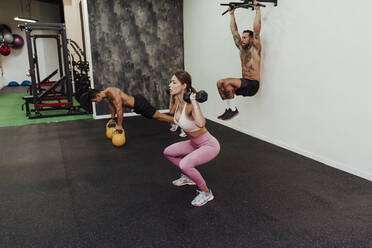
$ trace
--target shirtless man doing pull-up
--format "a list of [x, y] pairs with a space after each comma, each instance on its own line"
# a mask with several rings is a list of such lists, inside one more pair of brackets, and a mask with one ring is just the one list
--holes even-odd
[[217, 118], [225, 121], [231, 119], [239, 113], [234, 100], [234, 95], [251, 96], [255, 95], [259, 89], [260, 73], [261, 51], [260, 33], [261, 27], [261, 17], [260, 8], [256, 1], [253, 3], [256, 13], [253, 32], [249, 30], [243, 31], [242, 37], [240, 37], [235, 19], [234, 9], [230, 9], [231, 20], [230, 24], [231, 30], [235, 44], [240, 51], [240, 55], [242, 70], [242, 78], [227, 78], [218, 80], [217, 85], [218, 90], [221, 97], [226, 103], [227, 107], [224, 113]]

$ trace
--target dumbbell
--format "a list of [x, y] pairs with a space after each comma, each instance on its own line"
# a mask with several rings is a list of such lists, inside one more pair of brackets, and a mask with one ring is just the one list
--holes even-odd
[[[200, 102], [198, 103], [202, 103], [206, 101], [207, 101], [208, 97], [208, 93], [206, 91], [202, 90], [196, 93], [196, 101]], [[190, 103], [190, 96], [192, 92], [190, 91], [188, 91], [184, 94], [183, 99], [188, 103]], [[170, 92], [170, 91], [167, 87], [166, 92], [169, 96]]]
[[[208, 93], [206, 91], [202, 90], [196, 93], [196, 101], [200, 102], [198, 103], [202, 103], [206, 101], [207, 101], [208, 97]], [[190, 97], [192, 93], [192, 91], [186, 91], [188, 92], [184, 93], [183, 97], [184, 101], [186, 101], [188, 103], [192, 102], [190, 101]]]

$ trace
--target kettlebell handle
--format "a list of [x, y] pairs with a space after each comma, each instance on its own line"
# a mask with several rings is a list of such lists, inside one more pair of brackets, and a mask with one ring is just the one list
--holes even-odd
[[120, 134], [122, 134], [123, 131], [124, 133], [124, 129], [118, 129], [114, 128], [112, 132], [113, 133], [117, 132], [116, 131]]

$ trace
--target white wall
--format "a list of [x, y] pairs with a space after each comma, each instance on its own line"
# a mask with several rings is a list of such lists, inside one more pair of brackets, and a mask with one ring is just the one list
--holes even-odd
[[[71, 39], [77, 43], [80, 48], [84, 51], [83, 42], [83, 35], [81, 25], [82, 25], [81, 21], [79, 4], [82, 0], [63, 0], [64, 13], [66, 28], [67, 36], [70, 40]], [[70, 49], [71, 54], [72, 53], [73, 57], [77, 62], [78, 60], [78, 56], [74, 50]], [[75, 86], [73, 81], [73, 88], [75, 91]]]
[[[210, 119], [272, 143], [281, 146], [332, 166], [365, 178], [372, 181], [372, 77], [370, 72], [372, 63], [372, 18], [370, 14], [372, 0], [362, 0], [354, 3], [344, 0], [336, 1], [279, 0], [278, 7], [273, 8], [268, 2], [267, 7], [262, 9], [262, 25], [261, 38], [263, 46], [262, 58], [261, 89], [255, 97], [236, 97], [240, 115], [228, 122], [219, 121], [215, 118], [224, 111], [225, 106], [218, 94], [215, 82], [221, 78], [242, 76], [238, 51], [235, 47], [229, 28], [230, 15], [220, 16], [225, 9], [218, 4], [224, 1], [214, 2], [207, 0], [185, 0], [184, 4], [185, 68], [192, 74], [194, 83], [197, 89], [206, 89], [209, 93], [209, 101], [201, 105], [203, 110]], [[254, 12], [244, 9], [237, 9], [236, 16], [239, 31], [252, 27]]]
[[[25, 32], [17, 28], [17, 25], [22, 23], [12, 20], [16, 16], [22, 16], [29, 17], [28, 12], [21, 14], [20, 1], [10, 0], [1, 0], [0, 17], [0, 24], [6, 24], [11, 27], [13, 34], [15, 33], [21, 35], [24, 39], [25, 43], [23, 48], [18, 50], [14, 49], [11, 49], [11, 54], [7, 56], [0, 55], [4, 73], [3, 78], [0, 77], [0, 84], [6, 84], [10, 81], [16, 81], [20, 83], [24, 80], [32, 80], [26, 76], [29, 68], [26, 39], [25, 38]], [[37, 19], [41, 22], [59, 22], [60, 18], [57, 5], [37, 1], [33, 1], [31, 9], [31, 18]], [[55, 50], [51, 50], [43, 45], [38, 46], [39, 62], [41, 69], [40, 71], [42, 79], [58, 68], [57, 51]], [[43, 44], [47, 44], [47, 46], [51, 46], [55, 44], [54, 40], [49, 39], [39, 43]], [[57, 76], [52, 79], [58, 78]], [[50, 58], [56, 58], [55, 60]]]
[[83, 49], [82, 38], [81, 22], [80, 15], [80, 10], [79, 6], [80, 0], [63, 0], [64, 11], [65, 21], [67, 32], [68, 37], [73, 40], [79, 45], [81, 49]]

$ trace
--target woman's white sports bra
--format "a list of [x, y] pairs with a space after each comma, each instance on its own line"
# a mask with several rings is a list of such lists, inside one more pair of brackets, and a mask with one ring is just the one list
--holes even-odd
[[[185, 111], [186, 107], [186, 102], [184, 106], [178, 122], [177, 123], [176, 119], [174, 115], [174, 122], [186, 132], [194, 132], [199, 130], [202, 129], [198, 127], [192, 120], [188, 120], [186, 117]], [[179, 104], [178, 104], [176, 108], [175, 114], [177, 112]]]

